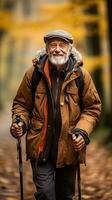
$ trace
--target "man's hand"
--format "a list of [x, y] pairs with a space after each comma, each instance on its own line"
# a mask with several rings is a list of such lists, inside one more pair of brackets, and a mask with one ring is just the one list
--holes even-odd
[[77, 138], [75, 134], [72, 135], [73, 143], [73, 147], [75, 151], [79, 151], [83, 149], [85, 147], [85, 143], [84, 138], [80, 135], [79, 134]]
[[24, 123], [23, 122], [19, 122], [17, 125], [17, 123], [13, 123], [11, 127], [10, 131], [13, 137], [17, 138], [22, 136], [24, 134], [23, 131], [23, 127]]

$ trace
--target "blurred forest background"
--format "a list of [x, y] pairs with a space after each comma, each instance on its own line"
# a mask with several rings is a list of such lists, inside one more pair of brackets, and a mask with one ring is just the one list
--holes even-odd
[[[10, 136], [9, 131], [11, 120], [11, 110], [12, 102], [25, 71], [32, 63], [32, 59], [36, 56], [36, 51], [44, 46], [43, 39], [44, 34], [50, 30], [55, 29], [63, 29], [72, 33], [74, 37], [74, 45], [81, 53], [83, 58], [84, 66], [91, 74], [102, 101], [102, 113], [100, 123], [93, 135], [88, 156], [88, 165], [86, 170], [83, 168], [85, 176], [81, 178], [85, 181], [86, 177], [88, 182], [82, 183], [83, 193], [83, 199], [91, 199], [98, 200], [96, 199], [108, 200], [112, 199], [111, 187], [112, 185], [112, 176], [111, 169], [112, 159], [111, 155], [112, 143], [112, 77], [112, 6], [112, 0], [33, 0], [1, 0], [0, 3], [0, 147], [1, 145], [0, 154], [0, 200], [14, 200], [18, 199], [19, 191], [19, 176], [17, 167], [16, 152], [16, 147], [15, 140]], [[34, 189], [32, 184], [30, 168], [25, 163], [26, 187], [25, 191], [27, 200], [33, 199], [33, 194], [32, 192]], [[90, 172], [92, 169], [94, 176], [91, 177]], [[102, 174], [102, 179], [100, 176], [101, 169], [103, 169]], [[99, 176], [99, 181], [95, 182], [95, 181]], [[102, 144], [99, 150], [99, 144]], [[98, 163], [100, 159], [102, 163]], [[103, 183], [103, 187], [99, 186]], [[91, 160], [91, 155], [94, 160]], [[24, 148], [24, 142], [23, 144], [23, 150]], [[108, 190], [106, 188], [108, 184]]]

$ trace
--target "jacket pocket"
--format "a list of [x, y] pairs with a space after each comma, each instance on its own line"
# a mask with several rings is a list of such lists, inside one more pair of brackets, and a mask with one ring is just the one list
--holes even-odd
[[68, 91], [66, 92], [68, 101], [67, 103], [68, 105], [69, 119], [70, 123], [72, 121], [76, 122], [78, 119], [80, 114], [79, 99], [78, 94], [74, 91]]
[[40, 92], [38, 93], [36, 93], [35, 98], [35, 104], [34, 109], [36, 113], [41, 117], [39, 118], [44, 118], [44, 109], [47, 97], [47, 94], [43, 92], [42, 93]]
[[78, 94], [76, 91], [72, 90], [67, 90], [66, 93], [68, 97], [69, 101], [73, 101], [76, 105], [79, 101]]
[[41, 140], [42, 134], [41, 132], [44, 124], [45, 123], [37, 119], [32, 119], [31, 121], [30, 128], [26, 136], [26, 152], [29, 158], [36, 158], [37, 156], [37, 154], [36, 149], [39, 144], [40, 140]]
[[44, 124], [43, 120], [38, 119], [34, 119], [34, 117], [31, 121], [30, 128], [32, 130], [35, 132], [36, 132], [37, 135], [42, 129]]

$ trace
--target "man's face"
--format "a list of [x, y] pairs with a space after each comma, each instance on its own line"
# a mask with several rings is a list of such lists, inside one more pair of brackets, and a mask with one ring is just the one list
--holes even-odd
[[49, 40], [46, 47], [49, 59], [52, 64], [58, 66], [63, 65], [68, 61], [70, 53], [71, 53], [72, 45], [71, 47], [70, 43], [67, 42], [62, 39], [55, 38], [50, 40]]

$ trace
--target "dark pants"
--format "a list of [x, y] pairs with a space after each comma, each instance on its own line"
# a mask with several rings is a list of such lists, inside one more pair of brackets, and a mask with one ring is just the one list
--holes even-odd
[[46, 163], [41, 163], [41, 164], [34, 161], [31, 161], [31, 163], [33, 174], [33, 180], [35, 184], [37, 191], [35, 194], [35, 196], [36, 200], [72, 200], [75, 188], [75, 177], [76, 171], [74, 166], [72, 165], [61, 168], [55, 168], [51, 161], [47, 161]]

